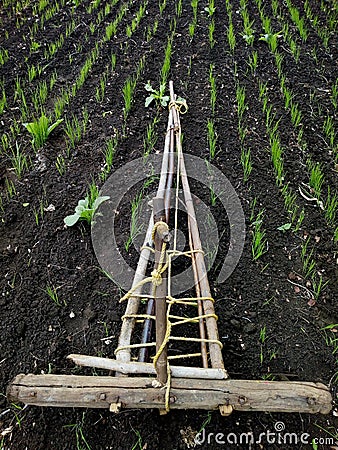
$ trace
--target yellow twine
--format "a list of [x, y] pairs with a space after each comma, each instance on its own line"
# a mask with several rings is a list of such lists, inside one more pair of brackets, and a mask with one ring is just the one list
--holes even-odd
[[188, 108], [187, 104], [185, 100], [178, 100], [174, 101], [170, 101], [169, 106], [169, 110], [173, 107], [181, 114], [186, 114], [187, 110], [188, 112]]
[[153, 241], [155, 241], [155, 236], [157, 229], [159, 226], [163, 226], [168, 232], [169, 230], [169, 228], [167, 223], [163, 221], [159, 221], [154, 224], [154, 225], [151, 236]]

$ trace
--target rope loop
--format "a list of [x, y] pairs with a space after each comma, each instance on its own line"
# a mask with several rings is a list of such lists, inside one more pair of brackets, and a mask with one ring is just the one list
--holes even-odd
[[173, 107], [181, 114], [186, 114], [188, 110], [188, 107], [186, 101], [182, 99], [179, 99], [175, 101], [170, 101], [169, 106], [169, 110]]

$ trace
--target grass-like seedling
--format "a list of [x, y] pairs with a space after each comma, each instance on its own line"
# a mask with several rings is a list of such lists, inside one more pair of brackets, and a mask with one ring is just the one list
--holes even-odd
[[324, 175], [321, 168], [320, 164], [318, 163], [309, 162], [309, 166], [311, 167], [310, 172], [310, 177], [309, 182], [310, 186], [313, 190], [315, 195], [318, 200], [320, 199], [322, 187], [324, 179]]
[[65, 119], [65, 126], [64, 130], [69, 139], [69, 143], [67, 143], [67, 155], [69, 158], [70, 152], [70, 148], [75, 148], [76, 143], [80, 141], [82, 136], [86, 131], [87, 126], [89, 118], [87, 109], [84, 109], [82, 114], [83, 118], [81, 122], [77, 117], [73, 115], [71, 120]]
[[292, 21], [293, 21], [298, 29], [301, 39], [305, 42], [307, 39], [308, 35], [308, 31], [306, 27], [304, 19], [300, 17], [300, 14], [298, 9], [292, 5], [291, 0], [286, 0], [286, 1]]
[[239, 122], [241, 122], [245, 111], [247, 109], [247, 105], [245, 101], [246, 97], [245, 87], [241, 87], [238, 83], [236, 90], [237, 110], [238, 118]]
[[249, 54], [248, 61], [249, 62], [247, 62], [250, 69], [252, 75], [255, 75], [258, 63], [258, 53], [255, 49], [255, 52], [254, 50], [250, 56]]
[[241, 162], [243, 169], [243, 178], [244, 182], [247, 182], [251, 173], [252, 169], [251, 151], [250, 148], [246, 149], [242, 146], [241, 153]]
[[266, 33], [264, 34], [263, 34], [259, 37], [259, 41], [263, 41], [267, 43], [271, 51], [274, 53], [276, 52], [278, 45], [278, 40], [280, 37], [280, 33]]
[[212, 17], [214, 14], [216, 10], [215, 3], [214, 5], [214, 0], [209, 0], [209, 3], [207, 7], [205, 7], [205, 11], [208, 13], [209, 17]]
[[113, 162], [114, 157], [118, 142], [118, 136], [116, 135], [115, 137], [108, 140], [106, 144], [106, 147], [103, 153], [104, 153], [105, 161], [103, 169], [100, 176], [103, 181], [105, 181], [112, 168]]
[[211, 48], [213, 48], [216, 42], [214, 37], [215, 27], [215, 23], [214, 19], [212, 19], [209, 24], [209, 43]]
[[143, 198], [143, 191], [141, 191], [131, 202], [131, 214], [130, 229], [130, 233], [125, 244], [125, 249], [128, 253], [130, 246], [136, 238], [142, 231], [143, 225], [139, 223], [139, 217], [141, 210], [141, 202]]
[[[62, 306], [62, 304], [58, 296], [57, 292], [57, 288], [49, 284], [47, 284], [46, 288], [44, 291], [53, 302], [58, 306]], [[65, 306], [67, 305], [65, 301], [63, 301], [63, 302]]]
[[324, 208], [325, 210], [325, 216], [328, 223], [333, 226], [334, 225], [338, 207], [338, 198], [336, 193], [331, 194], [331, 190], [329, 186], [328, 188], [327, 197]]
[[162, 2], [159, 2], [159, 6], [160, 14], [161, 16], [166, 6], [166, 0], [162, 0]]
[[210, 158], [211, 160], [215, 158], [216, 154], [216, 146], [217, 138], [214, 125], [214, 120], [212, 119], [208, 119], [207, 125], [208, 135], [209, 150]]
[[56, 159], [55, 166], [57, 170], [61, 176], [65, 173], [66, 169], [66, 163], [64, 158], [62, 155], [58, 155]]
[[35, 150], [37, 150], [43, 146], [47, 140], [50, 134], [56, 127], [62, 123], [63, 119], [59, 119], [55, 122], [50, 125], [50, 120], [47, 116], [43, 115], [40, 118], [33, 122], [23, 124], [28, 131], [33, 136], [32, 145]]
[[229, 14], [229, 25], [227, 31], [227, 36], [229, 47], [232, 53], [234, 53], [234, 51], [236, 44], [236, 40], [233, 23], [232, 20], [232, 14]]
[[64, 218], [64, 222], [68, 227], [75, 225], [79, 220], [83, 220], [90, 224], [92, 222], [94, 215], [96, 211], [102, 203], [110, 198], [109, 196], [100, 196], [99, 191], [95, 183], [91, 183], [85, 199], [78, 200], [78, 204], [75, 209], [75, 213]]
[[266, 340], [266, 326], [265, 326], [260, 329], [259, 342], [260, 340], [260, 363], [263, 364], [264, 358], [263, 347]]
[[299, 126], [301, 122], [302, 118], [302, 115], [297, 103], [292, 103], [291, 108], [291, 121], [292, 123], [295, 128]]
[[211, 206], [215, 206], [216, 204], [217, 199], [217, 195], [214, 189], [213, 183], [209, 185], [210, 198], [210, 202]]
[[303, 267], [302, 271], [303, 269], [304, 278], [306, 279], [313, 278], [315, 274], [316, 270], [316, 264], [314, 259], [313, 257], [314, 251], [313, 247], [310, 251], [308, 251], [308, 247], [310, 240], [308, 239], [304, 241], [303, 242], [301, 246], [301, 260]]
[[178, 18], [181, 16], [182, 12], [182, 0], [180, 0], [176, 3], [175, 8], [176, 14]]
[[17, 150], [11, 149], [11, 154], [8, 155], [16, 175], [17, 175], [18, 179], [20, 179], [24, 171], [24, 170], [28, 168], [28, 164], [27, 157], [23, 154], [25, 153], [21, 152], [19, 144], [16, 142], [15, 149]]
[[131, 77], [126, 80], [124, 85], [122, 89], [123, 93], [124, 103], [125, 101], [124, 114], [124, 118], [126, 119], [131, 109], [132, 102], [135, 88], [136, 86], [136, 81], [132, 78]]
[[240, 6], [241, 6], [240, 10], [243, 21], [243, 31], [242, 35], [247, 44], [252, 45], [253, 45], [254, 39], [254, 31], [253, 27], [254, 23], [253, 19], [251, 22], [247, 8], [247, 0], [240, 0]]
[[161, 84], [159, 90], [157, 90], [153, 89], [150, 83], [149, 81], [145, 86], [145, 88], [148, 92], [152, 93], [146, 98], [145, 103], [145, 107], [147, 107], [154, 101], [164, 107], [166, 107], [170, 99], [170, 97], [166, 95], [164, 95], [165, 91], [165, 84]]
[[169, 35], [168, 39], [167, 44], [165, 51], [165, 56], [163, 64], [161, 70], [161, 84], [166, 84], [168, 77], [170, 69], [172, 48], [172, 39]]
[[338, 105], [338, 78], [335, 83], [332, 86], [331, 97], [331, 101], [335, 109], [337, 109]]
[[323, 282], [323, 278], [322, 275], [318, 275], [315, 273], [311, 280], [312, 288], [313, 293], [316, 300], [318, 300], [324, 288], [328, 285], [329, 281]]
[[252, 228], [252, 243], [251, 247], [252, 257], [254, 261], [258, 260], [261, 256], [267, 252], [267, 245], [266, 232], [263, 226], [263, 220], [264, 210], [260, 210], [251, 226]]
[[330, 147], [333, 148], [334, 148], [334, 146], [336, 135], [334, 126], [333, 119], [331, 116], [327, 116], [324, 122], [323, 129], [323, 130], [325, 134], [328, 138], [330, 143]]
[[157, 134], [155, 130], [155, 127], [159, 120], [156, 116], [153, 121], [147, 126], [145, 136], [143, 140], [143, 148], [144, 146], [143, 156], [144, 160], [146, 160], [153, 149], [157, 141]]
[[73, 431], [74, 431], [76, 438], [76, 449], [79, 450], [92, 450], [92, 448], [89, 444], [84, 434], [83, 430], [85, 417], [85, 413], [83, 413], [82, 418], [82, 420], [77, 423], [74, 424], [64, 425], [64, 428], [68, 428]]
[[106, 86], [106, 76], [100, 79], [100, 82], [98, 87], [96, 87], [95, 96], [96, 99], [98, 103], [102, 102], [104, 98]]
[[282, 158], [283, 151], [280, 142], [279, 137], [274, 136], [270, 141], [271, 151], [271, 157], [276, 177], [276, 182], [277, 186], [281, 186], [284, 179], [284, 171], [283, 156]]
[[0, 96], [0, 115], [3, 114], [4, 111], [7, 105], [7, 100], [6, 93], [4, 88], [3, 86], [2, 92], [2, 96]]
[[210, 64], [209, 72], [210, 92], [210, 99], [212, 111], [213, 114], [215, 114], [215, 109], [217, 97], [216, 84], [215, 78], [213, 73], [214, 65], [212, 64]]

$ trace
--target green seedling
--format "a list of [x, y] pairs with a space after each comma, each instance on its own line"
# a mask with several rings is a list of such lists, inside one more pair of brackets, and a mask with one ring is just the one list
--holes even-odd
[[260, 363], [263, 364], [264, 356], [263, 350], [263, 346], [265, 342], [266, 338], [266, 326], [265, 326], [260, 329], [260, 334], [259, 339], [261, 344], [260, 347]]
[[16, 175], [17, 175], [18, 179], [20, 179], [24, 171], [24, 170], [28, 168], [28, 164], [27, 157], [20, 151], [20, 147], [18, 143], [16, 141], [16, 151], [14, 151], [13, 148], [9, 157], [10, 160]]
[[212, 17], [214, 14], [216, 10], [216, 7], [214, 5], [214, 0], [209, 0], [209, 5], [203, 9], [208, 13], [209, 17]]
[[323, 289], [328, 285], [329, 281], [323, 282], [323, 277], [320, 275], [317, 276], [316, 271], [313, 275], [311, 282], [312, 286], [312, 290], [315, 298], [317, 301]]
[[213, 48], [216, 42], [214, 37], [215, 27], [215, 22], [213, 18], [209, 24], [209, 39], [210, 47]]
[[216, 100], [217, 99], [216, 82], [215, 77], [213, 73], [214, 65], [212, 64], [210, 64], [209, 72], [210, 92], [210, 101], [213, 114], [215, 114]]
[[166, 84], [170, 68], [171, 63], [172, 43], [172, 39], [169, 35], [166, 48], [164, 61], [161, 70], [161, 84]]
[[37, 150], [43, 146], [47, 140], [50, 134], [56, 127], [62, 123], [63, 119], [59, 119], [55, 122], [50, 125], [49, 126], [50, 120], [47, 116], [43, 115], [36, 121], [32, 122], [23, 124], [28, 131], [33, 136], [32, 145], [35, 150]]
[[170, 99], [170, 97], [166, 95], [164, 95], [165, 91], [165, 84], [161, 84], [159, 90], [157, 90], [153, 89], [150, 83], [149, 81], [145, 86], [145, 88], [148, 92], [152, 93], [146, 98], [145, 103], [145, 107], [148, 107], [154, 100], [156, 103], [160, 103], [163, 107], [166, 107]]
[[251, 224], [252, 228], [252, 243], [251, 247], [252, 255], [254, 261], [258, 260], [261, 256], [267, 252], [267, 246], [266, 231], [262, 228], [263, 222], [263, 218], [264, 210], [261, 210], [257, 215], [255, 221]]
[[258, 53], [257, 51], [253, 51], [251, 55], [249, 57], [247, 62], [250, 69], [252, 75], [254, 75], [256, 71], [258, 63]]
[[75, 432], [76, 440], [76, 450], [91, 450], [91, 448], [83, 433], [83, 429], [85, 417], [85, 413], [83, 413], [82, 418], [82, 420], [78, 423], [66, 425], [65, 424], [64, 428], [68, 428], [73, 431]]
[[310, 252], [307, 251], [308, 245], [310, 241], [308, 240], [307, 240], [302, 243], [301, 250], [301, 259], [303, 266], [303, 271], [304, 277], [305, 279], [309, 278], [313, 278], [316, 272], [316, 264], [314, 258], [313, 260], [314, 248], [313, 250], [312, 248]]
[[138, 450], [136, 449], [143, 450], [144, 448], [144, 446], [142, 442], [142, 438], [141, 433], [137, 430], [135, 430], [132, 428], [137, 438], [137, 441], [133, 446], [131, 450]]
[[337, 211], [338, 207], [338, 197], [336, 193], [332, 194], [331, 191], [330, 187], [328, 187], [328, 191], [327, 198], [325, 204], [325, 215], [326, 219], [330, 225], [334, 225]]
[[[62, 306], [62, 305], [58, 296], [57, 292], [57, 288], [49, 284], [47, 284], [46, 288], [44, 291], [53, 302], [58, 306]], [[67, 303], [63, 302], [65, 306], [67, 305], [65, 304]]]
[[227, 36], [229, 47], [232, 53], [233, 53], [236, 45], [236, 40], [233, 23], [232, 22], [232, 17], [230, 13], [229, 18], [229, 26], [227, 32]]
[[210, 159], [214, 159], [216, 155], [216, 147], [217, 137], [214, 125], [214, 121], [209, 119], [208, 120], [207, 125], [208, 135], [209, 149]]
[[247, 182], [249, 178], [250, 174], [252, 170], [251, 151], [250, 148], [246, 149], [243, 147], [242, 146], [241, 157], [241, 162], [243, 169], [243, 178], [244, 182]]
[[64, 158], [62, 155], [58, 155], [56, 159], [55, 166], [57, 170], [61, 176], [65, 173], [66, 169], [66, 163]]
[[125, 244], [125, 250], [128, 252], [131, 244], [141, 232], [143, 227], [142, 228], [142, 224], [139, 224], [139, 216], [141, 208], [141, 203], [143, 196], [143, 189], [131, 202], [131, 216], [130, 229], [130, 233]]
[[324, 180], [324, 175], [322, 171], [321, 167], [319, 163], [315, 163], [311, 162], [309, 164], [311, 168], [310, 172], [310, 176], [309, 183], [311, 188], [312, 188], [317, 199], [320, 199], [322, 187]]
[[281, 226], [276, 229], [283, 232], [290, 230], [292, 225], [292, 223], [288, 222], [290, 223], [286, 223]]
[[68, 226], [72, 226], [76, 224], [80, 220], [84, 220], [90, 224], [97, 210], [102, 203], [106, 201], [111, 198], [108, 196], [99, 196], [99, 192], [95, 184], [93, 183], [89, 187], [89, 192], [85, 198], [78, 201], [78, 204], [75, 209], [75, 214], [70, 215], [64, 218], [64, 223]]
[[266, 33], [261, 35], [259, 39], [259, 41], [263, 41], [266, 42], [273, 53], [276, 51], [278, 44], [278, 39], [281, 37], [280, 32], [278, 33]]

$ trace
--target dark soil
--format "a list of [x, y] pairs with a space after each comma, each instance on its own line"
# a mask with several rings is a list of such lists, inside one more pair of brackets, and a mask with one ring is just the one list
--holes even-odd
[[[15, 139], [30, 160], [29, 167], [19, 180], [12, 168], [10, 151], [0, 152], [0, 184], [2, 191], [2, 219], [0, 223], [0, 449], [183, 449], [204, 423], [206, 432], [215, 434], [199, 448], [249, 448], [247, 444], [220, 444], [215, 440], [216, 433], [227, 435], [252, 432], [257, 439], [260, 434], [275, 431], [275, 423], [283, 422], [286, 433], [309, 433], [308, 443], [287, 444], [263, 438], [249, 447], [260, 449], [315, 448], [310, 441], [314, 438], [323, 438], [318, 448], [337, 448], [337, 409], [326, 416], [305, 414], [235, 413], [223, 419], [218, 412], [173, 411], [161, 417], [156, 410], [124, 410], [116, 416], [106, 411], [27, 407], [7, 403], [5, 388], [18, 373], [91, 374], [93, 372], [75, 368], [66, 358], [69, 353], [112, 357], [116, 347], [124, 305], [119, 304], [120, 290], [100, 269], [91, 242], [90, 226], [82, 222], [71, 228], [64, 227], [63, 218], [72, 212], [93, 178], [101, 188], [105, 142], [118, 133], [118, 143], [111, 173], [143, 154], [143, 140], [147, 126], [157, 114], [159, 121], [156, 126], [158, 138], [154, 151], [163, 151], [167, 111], [154, 105], [146, 109], [144, 84], [159, 85], [164, 52], [176, 18], [169, 77], [174, 80], [176, 93], [188, 100], [189, 113], [182, 117], [185, 152], [209, 159], [206, 123], [212, 117], [209, 98], [209, 67], [213, 64], [218, 89], [215, 115], [218, 154], [212, 163], [221, 170], [238, 192], [247, 222], [247, 238], [241, 261], [224, 285], [214, 284], [227, 248], [227, 233], [224, 233], [217, 258], [209, 274], [218, 316], [225, 365], [231, 378], [317, 381], [330, 386], [335, 401], [337, 358], [327, 340], [335, 338], [334, 331], [323, 332], [323, 327], [338, 323], [338, 293], [337, 247], [332, 240], [334, 226], [328, 226], [322, 211], [299, 195], [297, 201], [307, 214], [299, 232], [281, 232], [276, 229], [290, 220], [277, 186], [268, 150], [269, 144], [258, 90], [258, 80], [267, 83], [269, 98], [279, 119], [279, 131], [285, 149], [285, 169], [290, 185], [297, 193], [301, 182], [309, 182], [305, 162], [310, 155], [325, 171], [325, 185], [337, 191], [337, 170], [334, 170], [334, 159], [323, 136], [324, 116], [337, 114], [330, 100], [330, 89], [338, 77], [337, 27], [332, 30], [327, 49], [306, 19], [310, 33], [307, 42], [301, 42], [296, 28], [289, 17], [290, 31], [300, 47], [300, 58], [296, 64], [287, 44], [282, 38], [278, 49], [284, 55], [283, 70], [303, 115], [305, 150], [299, 146], [289, 115], [285, 111], [274, 57], [266, 43], [257, 39], [263, 33], [256, 2], [249, 2], [249, 15], [254, 19], [256, 32], [253, 48], [246, 45], [240, 33], [243, 32], [239, 1], [231, 0], [237, 43], [234, 54], [230, 52], [227, 40], [228, 20], [224, 1], [215, 1], [215, 46], [210, 49], [206, 0], [198, 1], [198, 21], [193, 40], [188, 34], [193, 16], [190, 2], [183, 1], [182, 16], [178, 16], [174, 2], [169, 2], [161, 16], [158, 2], [148, 2], [147, 13], [130, 39], [125, 32], [142, 3], [133, 0], [110, 42], [105, 41], [83, 87], [70, 99], [62, 117], [82, 119], [82, 108], [87, 107], [90, 122], [80, 141], [67, 157], [67, 137], [61, 125], [36, 154], [32, 149], [27, 131], [23, 128], [19, 100], [15, 99], [15, 79], [24, 81], [31, 121], [35, 115], [30, 96], [40, 80], [49, 80], [55, 70], [57, 81], [44, 106], [46, 114], [52, 116], [55, 99], [74, 82], [87, 56], [105, 34], [106, 25], [115, 19], [121, 1], [98, 23], [94, 33], [88, 29], [110, 1], [103, 0], [90, 15], [87, 9], [90, 2], [85, 0], [77, 7], [70, 1], [46, 23], [34, 38], [42, 45], [30, 55], [28, 37], [33, 18], [30, 6], [19, 14], [10, 14], [10, 8], [0, 7], [0, 18], [8, 37], [0, 36], [0, 47], [8, 50], [9, 60], [0, 68], [8, 104], [0, 118], [1, 132], [9, 134], [16, 120], [19, 130], [10, 144], [15, 149]], [[305, 235], [315, 242], [315, 259], [327, 285], [315, 304], [310, 307], [304, 288], [297, 289], [290, 281], [295, 280], [304, 287], [300, 247]], [[248, 110], [244, 114], [249, 131], [246, 144], [252, 149], [253, 169], [248, 182], [244, 184], [238, 131], [236, 80], [246, 87]], [[257, 196], [257, 206], [265, 209], [265, 227], [269, 244], [268, 252], [256, 262], [251, 259], [250, 203]], [[131, 112], [124, 124], [122, 89], [127, 76], [134, 76], [141, 57], [146, 59], [136, 86]], [[135, 193], [127, 193], [116, 233], [122, 249], [129, 232], [130, 201]], [[57, 41], [73, 17], [77, 25], [62, 47], [48, 62], [43, 53], [48, 43]], [[328, 15], [338, 17], [334, 2], [308, 1], [325, 29]], [[105, 96], [101, 103], [94, 99], [101, 75], [110, 64], [112, 53], [116, 54], [116, 67], [108, 72]], [[228, 226], [225, 213], [218, 205], [210, 208], [221, 230]], [[44, 68], [40, 77], [29, 83], [26, 66], [39, 65]], [[246, 62], [253, 49], [258, 51], [258, 67], [253, 77]], [[194, 193], [208, 203], [209, 194], [198, 183], [192, 184]], [[55, 304], [44, 291], [48, 285], [56, 288], [60, 305]], [[62, 176], [54, 165], [59, 155], [65, 156], [66, 169]], [[136, 265], [137, 250], [131, 249], [125, 256], [131, 266]], [[157, 19], [159, 26], [149, 41], [145, 39]], [[281, 29], [280, 17], [271, 21], [276, 33]], [[266, 340], [261, 349], [260, 330], [266, 326]], [[12, 182], [17, 193], [8, 196], [8, 182]], [[279, 3], [284, 16], [288, 17], [285, 2]], [[303, 2], [293, 1], [304, 16]], [[266, 2], [266, 13], [273, 17], [270, 2]], [[34, 212], [43, 209], [37, 224]], [[102, 338], [112, 336], [108, 344]]]

